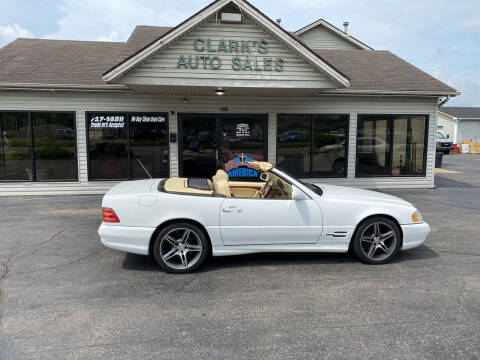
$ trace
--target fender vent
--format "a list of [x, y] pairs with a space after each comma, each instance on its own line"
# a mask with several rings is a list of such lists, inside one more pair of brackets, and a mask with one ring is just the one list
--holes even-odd
[[345, 238], [347, 236], [347, 232], [345, 231], [338, 231], [329, 233], [325, 234], [328, 236], [333, 236], [335, 238]]

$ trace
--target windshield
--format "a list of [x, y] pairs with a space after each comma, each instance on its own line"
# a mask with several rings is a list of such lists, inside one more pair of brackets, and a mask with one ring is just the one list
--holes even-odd
[[445, 135], [441, 134], [443, 133], [437, 132], [436, 138], [439, 139], [446, 139]]
[[309, 183], [303, 181], [294, 176], [287, 171], [279, 167], [275, 167], [274, 169], [276, 169], [280, 171], [286, 175], [294, 179], [306, 187], [310, 190], [319, 195], [323, 195], [323, 191], [319, 186]]

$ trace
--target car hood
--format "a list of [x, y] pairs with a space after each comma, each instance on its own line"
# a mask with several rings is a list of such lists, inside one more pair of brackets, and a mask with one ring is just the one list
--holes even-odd
[[331, 185], [319, 184], [315, 184], [323, 190], [323, 194], [322, 197], [326, 197], [338, 199], [353, 200], [359, 200], [371, 202], [379, 202], [383, 203], [387, 202], [401, 205], [412, 206], [413, 208], [413, 205], [407, 201], [395, 196], [386, 194], [376, 191], [367, 190], [359, 188]]

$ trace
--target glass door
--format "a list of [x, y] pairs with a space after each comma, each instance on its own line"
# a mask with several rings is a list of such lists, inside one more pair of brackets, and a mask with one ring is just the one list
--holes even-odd
[[227, 171], [231, 180], [242, 181], [259, 181], [259, 176], [258, 172], [248, 166], [248, 162], [253, 160], [262, 161], [267, 161], [267, 140], [267, 135], [266, 131], [267, 123], [267, 115], [253, 115], [249, 114], [243, 115], [234, 115], [222, 115], [220, 118], [220, 142], [221, 147], [220, 151], [222, 168]]
[[253, 160], [266, 161], [267, 157], [266, 148], [267, 144], [266, 135], [267, 115], [235, 114], [179, 114], [179, 129], [180, 177], [210, 177], [214, 175], [217, 169], [223, 168], [228, 172], [231, 179], [245, 181], [258, 179], [258, 173], [249, 170], [247, 163]]
[[214, 175], [217, 169], [218, 158], [217, 143], [217, 119], [215, 115], [201, 114], [181, 114], [179, 118], [180, 129], [179, 134], [180, 173], [180, 177], [210, 177]]

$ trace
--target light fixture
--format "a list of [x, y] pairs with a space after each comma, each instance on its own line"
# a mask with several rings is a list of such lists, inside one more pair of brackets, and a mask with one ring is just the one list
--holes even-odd
[[221, 96], [225, 95], [225, 89], [219, 88], [218, 88], [215, 90], [215, 94], [219, 96]]
[[187, 104], [188, 103], [188, 99], [186, 98], [184, 98], [183, 101], [184, 104]]

